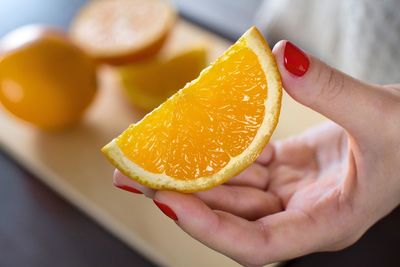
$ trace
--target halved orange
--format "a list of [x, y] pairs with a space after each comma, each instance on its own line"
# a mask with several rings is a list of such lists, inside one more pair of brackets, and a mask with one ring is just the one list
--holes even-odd
[[208, 189], [224, 182], [240, 172], [253, 162], [268, 142], [277, 124], [280, 110], [282, 90], [280, 75], [274, 58], [267, 44], [257, 29], [254, 27], [249, 30], [232, 46], [210, 66], [201, 72], [200, 76], [175, 94], [137, 123], [130, 126], [119, 136], [101, 150], [116, 167], [129, 177], [151, 188], [184, 192], [194, 192]]
[[160, 49], [173, 26], [176, 16], [174, 9], [164, 0], [97, 0], [95, 1], [90, 1], [78, 14], [71, 25], [70, 34], [73, 40], [95, 58], [100, 62], [114, 65], [118, 65], [142, 59], [154, 55]]

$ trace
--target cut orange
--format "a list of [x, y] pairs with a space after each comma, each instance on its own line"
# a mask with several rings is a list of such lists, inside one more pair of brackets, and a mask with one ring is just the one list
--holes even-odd
[[105, 146], [102, 151], [119, 170], [129, 177], [151, 188], [184, 192], [194, 192], [208, 189], [223, 183], [240, 172], [253, 162], [268, 142], [277, 124], [280, 110], [282, 90], [280, 75], [274, 58], [267, 44], [257, 29], [253, 27], [249, 30], [232, 46], [210, 66], [201, 72], [200, 76], [175, 94], [136, 124], [131, 125], [118, 137]]
[[94, 1], [90, 1], [78, 14], [71, 26], [70, 35], [74, 41], [100, 62], [117, 65], [142, 59], [154, 55], [160, 49], [173, 26], [176, 15], [174, 10], [166, 1], [160, 0], [98, 0]]

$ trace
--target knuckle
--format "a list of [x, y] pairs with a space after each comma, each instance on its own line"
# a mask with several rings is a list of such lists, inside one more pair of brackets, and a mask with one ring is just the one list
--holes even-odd
[[319, 72], [316, 79], [316, 84], [320, 85], [320, 89], [318, 97], [323, 97], [328, 100], [332, 100], [339, 96], [343, 91], [344, 89], [344, 77], [342, 74], [326, 65], [323, 65], [319, 70]]

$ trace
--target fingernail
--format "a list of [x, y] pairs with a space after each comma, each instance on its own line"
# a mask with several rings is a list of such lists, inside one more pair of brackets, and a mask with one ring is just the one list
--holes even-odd
[[131, 192], [137, 194], [143, 194], [142, 192], [135, 188], [124, 185], [115, 185], [116, 187], [126, 191]]
[[168, 206], [167, 205], [157, 201], [158, 200], [153, 200], [153, 201], [158, 208], [167, 216], [175, 221], [179, 220], [178, 219], [178, 218], [174, 211]]
[[303, 51], [293, 44], [291, 42], [287, 41], [285, 45], [284, 54], [284, 65], [287, 70], [291, 73], [299, 77], [304, 75], [307, 71], [309, 67], [310, 62], [308, 57]]

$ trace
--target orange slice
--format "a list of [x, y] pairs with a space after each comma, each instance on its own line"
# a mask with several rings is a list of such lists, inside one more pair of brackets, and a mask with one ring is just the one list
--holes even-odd
[[162, 46], [169, 32], [172, 28], [175, 20], [176, 15], [173, 9], [166, 1], [158, 0], [99, 0], [95, 1], [90, 1], [78, 14], [71, 26], [70, 35], [74, 41], [100, 62], [117, 65], [138, 60], [154, 55]]
[[232, 46], [210, 66], [201, 72], [200, 76], [175, 94], [137, 123], [130, 126], [119, 136], [104, 147], [102, 151], [113, 164], [127, 176], [151, 188], [184, 192], [194, 192], [208, 189], [224, 182], [240, 172], [253, 162], [268, 142], [277, 124], [280, 110], [282, 90], [280, 75], [274, 58], [267, 44], [257, 29], [253, 27], [249, 30]]

